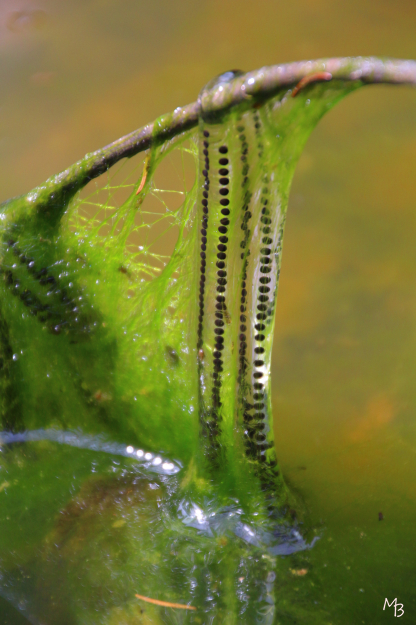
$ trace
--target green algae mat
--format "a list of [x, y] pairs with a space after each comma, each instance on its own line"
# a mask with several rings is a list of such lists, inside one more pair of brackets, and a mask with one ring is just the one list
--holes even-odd
[[346, 95], [370, 83], [416, 84], [416, 64], [409, 61], [383, 61], [376, 59], [331, 59], [266, 68], [249, 74], [230, 70], [207, 84], [196, 102], [90, 155], [29, 193], [0, 204], [0, 586], [5, 622], [45, 624], [230, 624], [349, 623], [346, 607], [316, 600], [324, 594], [323, 580], [312, 567], [324, 530], [312, 525], [300, 497], [285, 483], [274, 448], [270, 385], [271, 353], [286, 211], [291, 180], [305, 141], [322, 116]]

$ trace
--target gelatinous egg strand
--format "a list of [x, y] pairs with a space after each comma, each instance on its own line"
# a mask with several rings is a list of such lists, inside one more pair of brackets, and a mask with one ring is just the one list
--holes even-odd
[[198, 212], [201, 226], [200, 249], [199, 306], [197, 350], [200, 355], [198, 366], [202, 431], [209, 440], [209, 454], [213, 457], [230, 442], [236, 425], [243, 433], [247, 457], [276, 474], [277, 470], [271, 422], [270, 387], [270, 362], [275, 300], [280, 263], [280, 240], [284, 224], [276, 176], [270, 171], [274, 148], [267, 136], [274, 107], [269, 104], [257, 109], [233, 112], [220, 121], [202, 116], [200, 127], [200, 158]]
[[79, 304], [69, 295], [66, 287], [59, 283], [57, 278], [49, 272], [47, 268], [38, 264], [35, 259], [22, 249], [16, 240], [9, 238], [4, 244], [0, 267], [0, 275], [3, 275], [5, 284], [13, 295], [19, 298], [30, 313], [42, 324], [46, 324], [50, 332], [58, 335], [62, 329], [75, 329], [79, 332], [89, 333], [90, 326], [80, 317]]

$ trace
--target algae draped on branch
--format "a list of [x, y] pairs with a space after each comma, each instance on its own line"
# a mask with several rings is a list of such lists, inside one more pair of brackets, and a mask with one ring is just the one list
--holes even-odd
[[[44, 443], [48, 454], [69, 444], [99, 458], [98, 477], [84, 468], [66, 493], [60, 493], [42, 532], [31, 540], [41, 555], [40, 566], [21, 535], [13, 558], [0, 541], [0, 571], [4, 577], [2, 593], [15, 603], [26, 602], [28, 616], [53, 624], [69, 613], [67, 623], [88, 623], [98, 611], [101, 623], [138, 618], [135, 594], [151, 597], [163, 586], [168, 603], [192, 603], [204, 613], [227, 623], [275, 623], [283, 604], [278, 602], [279, 555], [307, 549], [314, 542], [299, 533], [300, 513], [280, 474], [274, 449], [270, 393], [270, 359], [285, 219], [291, 178], [304, 144], [320, 118], [344, 96], [368, 83], [416, 83], [416, 63], [373, 59], [332, 59], [266, 68], [252, 73], [227, 72], [206, 86], [195, 104], [185, 107], [91, 155], [29, 193], [1, 205], [0, 279], [0, 405], [7, 469], [12, 475], [23, 452], [36, 466]], [[174, 189], [161, 187], [158, 176], [170, 159], [179, 171], [180, 184]], [[188, 543], [194, 541], [200, 557], [196, 569], [189, 558]], [[48, 613], [47, 598], [59, 584], [60, 598]], [[114, 459], [128, 457], [133, 464], [113, 466], [114, 478], [108, 466]], [[109, 551], [108, 566], [100, 569], [103, 546]], [[148, 480], [156, 480], [160, 494], [154, 499]], [[182, 614], [180, 622], [200, 622], [194, 614]], [[85, 456], [74, 454], [67, 458], [70, 467]], [[147, 149], [144, 163], [131, 157]], [[182, 587], [170, 571], [181, 570]], [[111, 168], [124, 158], [130, 159], [115, 172]], [[105, 181], [92, 189], [94, 177]], [[189, 166], [196, 174], [189, 182]], [[221, 578], [220, 590], [212, 585]]]

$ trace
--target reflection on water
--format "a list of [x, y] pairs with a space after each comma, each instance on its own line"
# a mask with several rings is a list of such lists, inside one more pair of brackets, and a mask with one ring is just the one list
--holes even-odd
[[[179, 623], [224, 622], [273, 624], [282, 615], [301, 616], [307, 605], [294, 607], [296, 592], [287, 582], [287, 576], [302, 575], [310, 569], [305, 550], [311, 548], [318, 538], [306, 543], [297, 529], [280, 524], [272, 529], [259, 519], [258, 526], [248, 521], [237, 499], [225, 506], [215, 494], [190, 497], [183, 488], [184, 473], [160, 472], [139, 462], [130, 453], [116, 456], [108, 450], [99, 450], [101, 443], [94, 442], [91, 450], [84, 445], [73, 448], [74, 435], [68, 436], [69, 446], [56, 441], [57, 433], [28, 433], [25, 443], [3, 439], [1, 471], [6, 480], [0, 487], [9, 500], [14, 498], [19, 516], [19, 527], [11, 516], [1, 517], [1, 595], [10, 601], [33, 623], [136, 623]], [[195, 614], [139, 603], [137, 595], [196, 607]], [[30, 500], [31, 482], [43, 481], [43, 492], [36, 508], [19, 509], [19, 500]], [[276, 556], [296, 554], [296, 561], [276, 560]], [[37, 544], [38, 535], [43, 532], [47, 529], [44, 540]]]

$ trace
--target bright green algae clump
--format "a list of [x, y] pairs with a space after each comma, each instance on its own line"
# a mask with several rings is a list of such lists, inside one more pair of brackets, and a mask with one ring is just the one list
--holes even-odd
[[[285, 90], [266, 102], [234, 110], [219, 120], [202, 111], [198, 135], [188, 133], [151, 150], [143, 168], [134, 171], [134, 182], [108, 183], [94, 193], [70, 198], [46, 186], [1, 205], [0, 391], [2, 428], [0, 540], [0, 592], [35, 623], [208, 623], [323, 623], [326, 615], [308, 610], [308, 598], [288, 583], [288, 562], [279, 556], [295, 552], [299, 569], [306, 565], [313, 535], [307, 537], [299, 508], [280, 476], [274, 450], [270, 395], [270, 358], [283, 232], [290, 183], [298, 157], [311, 130], [330, 106], [358, 85], [312, 84], [294, 99]], [[156, 213], [146, 205], [161, 194], [154, 181], [167, 156], [175, 152], [193, 159], [198, 172], [192, 188], [183, 190], [183, 204], [171, 210], [163, 201]], [[177, 231], [175, 249], [166, 263], [157, 240], [168, 230]], [[134, 594], [190, 605], [197, 610], [172, 609], [140, 602]], [[115, 199], [122, 190], [128, 197], [118, 206]]]

